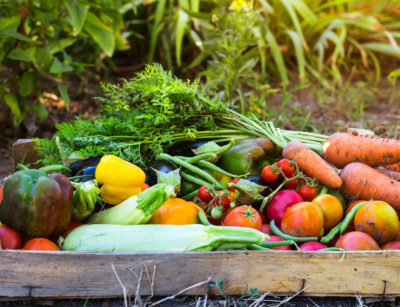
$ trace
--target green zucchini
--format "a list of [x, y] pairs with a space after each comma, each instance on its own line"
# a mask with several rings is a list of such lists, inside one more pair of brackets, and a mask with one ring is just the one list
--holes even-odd
[[74, 229], [65, 239], [63, 243], [63, 250], [70, 251], [99, 252], [167, 252], [190, 251], [206, 251], [217, 250], [240, 249], [246, 248], [252, 244], [259, 244], [267, 238], [267, 235], [254, 229], [245, 227], [210, 226], [206, 226], [198, 224], [184, 225], [121, 225], [99, 224], [87, 224]]
[[159, 183], [136, 195], [129, 198], [121, 203], [110, 208], [99, 212], [90, 217], [88, 223], [91, 224], [110, 224], [129, 225], [144, 224], [148, 222], [155, 211], [163, 205], [167, 201], [169, 197], [173, 197], [175, 195], [173, 186], [168, 184]]

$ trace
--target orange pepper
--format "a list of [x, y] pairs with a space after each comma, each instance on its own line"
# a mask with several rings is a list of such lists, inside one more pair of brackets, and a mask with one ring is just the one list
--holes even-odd
[[151, 224], [159, 224], [180, 225], [184, 225], [200, 223], [197, 210], [195, 209], [198, 208], [205, 214], [204, 210], [199, 206], [193, 202], [186, 201], [182, 199], [178, 198], [169, 198], [166, 203], [165, 203], [154, 213], [149, 222]]

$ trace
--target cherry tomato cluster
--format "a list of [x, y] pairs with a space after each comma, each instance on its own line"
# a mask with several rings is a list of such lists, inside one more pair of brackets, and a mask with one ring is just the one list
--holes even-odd
[[[290, 160], [286, 159], [282, 159], [275, 163], [276, 164], [265, 166], [263, 169], [261, 175], [265, 182], [271, 183], [277, 181], [282, 175], [288, 179], [293, 178], [296, 174], [296, 168], [294, 164]], [[298, 189], [301, 180], [297, 178], [286, 183], [284, 186], [287, 189], [297, 189], [299, 193], [305, 201], [311, 201], [316, 196], [317, 192], [316, 187], [305, 184]]]
[[[263, 168], [262, 173], [262, 178], [267, 182], [271, 183], [277, 181], [281, 174], [287, 178], [291, 178], [295, 176], [296, 167], [287, 159], [282, 159], [272, 165], [269, 165]], [[287, 183], [288, 186], [285, 185], [286, 188], [296, 188], [299, 182], [298, 178], [294, 180]]]
[[[207, 211], [211, 217], [210, 219], [212, 223], [216, 224], [220, 224], [221, 220], [226, 213], [231, 208], [235, 207], [235, 193], [234, 188], [229, 188], [226, 190], [222, 190], [216, 191], [212, 188], [205, 186], [199, 188], [197, 196], [205, 205]], [[241, 178], [236, 178], [231, 181], [233, 183], [238, 183]]]

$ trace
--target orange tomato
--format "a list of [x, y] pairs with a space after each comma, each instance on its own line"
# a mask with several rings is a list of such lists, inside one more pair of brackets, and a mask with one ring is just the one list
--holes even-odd
[[32, 239], [31, 239], [24, 245], [23, 250], [27, 250], [54, 251], [58, 251], [60, 250], [57, 245], [53, 242], [46, 238], [34, 238]]
[[165, 203], [154, 213], [149, 222], [151, 224], [160, 224], [179, 225], [183, 225], [200, 223], [197, 210], [195, 209], [198, 208], [205, 214], [204, 210], [193, 202], [186, 201], [182, 199], [178, 198], [169, 198], [166, 203]]
[[332, 195], [328, 194], [322, 194], [313, 199], [312, 202], [318, 205], [322, 209], [324, 218], [324, 227], [325, 231], [328, 231], [335, 226], [340, 222], [343, 216], [343, 207], [339, 199]]

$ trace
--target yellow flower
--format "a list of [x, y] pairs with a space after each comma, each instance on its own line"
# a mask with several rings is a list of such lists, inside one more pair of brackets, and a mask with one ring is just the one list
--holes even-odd
[[241, 11], [241, 10], [245, 11], [249, 11], [251, 9], [252, 5], [252, 1], [240, 0], [234, 0], [231, 4], [229, 8], [231, 10]]

